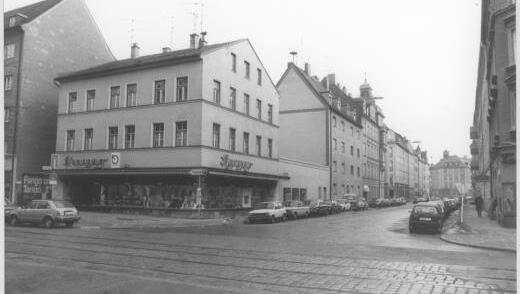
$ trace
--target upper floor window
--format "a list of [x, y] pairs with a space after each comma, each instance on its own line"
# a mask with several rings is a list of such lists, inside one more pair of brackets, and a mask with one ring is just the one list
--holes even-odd
[[135, 84], [130, 84], [128, 85], [127, 86], [127, 90], [126, 105], [127, 107], [131, 107], [136, 106], [136, 102], [137, 96], [136, 98], [137, 92], [137, 85]]
[[341, 125], [342, 131], [345, 131], [345, 122], [343, 121], [341, 121]]
[[248, 61], [244, 61], [245, 71], [245, 77], [246, 79], [250, 79], [250, 63]]
[[10, 75], [5, 75], [4, 78], [4, 89], [5, 91], [12, 90], [12, 75], [8, 74]]
[[352, 164], [350, 167], [350, 174], [353, 175], [354, 175], [354, 167]]
[[109, 127], [109, 135], [108, 148], [109, 150], [113, 150], [118, 148], [118, 127], [116, 126], [112, 127]]
[[214, 148], [220, 148], [220, 125], [215, 123], [213, 123], [213, 141], [212, 143]]
[[[9, 122], [11, 118], [11, 109], [9, 108], [4, 108], [4, 122]], [[7, 137], [6, 135], [5, 137]]]
[[261, 120], [262, 108], [262, 103], [260, 99], [257, 99], [257, 117], [260, 121]]
[[179, 77], [181, 78], [177, 78], [177, 84], [176, 101], [178, 102], [187, 100], [188, 88], [188, 77]]
[[4, 46], [4, 59], [13, 58], [15, 55], [15, 45], [16, 44], [12, 43]]
[[154, 103], [156, 104], [160, 104], [165, 102], [165, 80], [157, 80], [159, 81], [155, 81], [154, 94]]
[[84, 130], [84, 150], [91, 150], [93, 147], [93, 129], [91, 128], [89, 128]]
[[126, 125], [125, 128], [125, 149], [131, 149], [135, 147], [135, 125]]
[[273, 143], [272, 139], [268, 139], [268, 155], [270, 159], [271, 157], [272, 159]]
[[220, 104], [220, 95], [221, 83], [219, 81], [215, 80], [214, 79], [213, 96], [213, 102]]
[[243, 151], [245, 154], [249, 154], [249, 133], [245, 132], [243, 134]]
[[236, 72], [236, 60], [237, 62], [236, 54], [232, 53], [231, 54], [231, 70], [234, 72]]
[[72, 151], [74, 150], [75, 142], [75, 130], [67, 130], [66, 145], [66, 151]]
[[71, 113], [75, 112], [76, 108], [77, 96], [77, 92], [70, 92], [68, 102], [69, 102], [68, 107], [68, 112]]
[[354, 156], [354, 146], [351, 145], [350, 148], [350, 155], [353, 156]]
[[333, 161], [333, 171], [336, 172], [337, 172], [337, 162], [335, 161]]
[[335, 116], [333, 116], [333, 126], [336, 127], [337, 125], [337, 120]]
[[346, 152], [345, 143], [346, 142], [341, 142], [342, 152], [343, 153], [345, 153]]
[[270, 104], [268, 104], [268, 121], [269, 123], [273, 123], [273, 106]]
[[334, 151], [338, 150], [337, 149], [337, 139], [335, 138], [333, 138], [333, 141]]
[[261, 154], [261, 136], [256, 136], [256, 150], [257, 156], [261, 156], [262, 152]]
[[346, 172], [345, 162], [342, 162], [342, 173], [345, 174]]
[[163, 147], [164, 145], [164, 123], [154, 123], [153, 126], [153, 140], [152, 145], [154, 148]]
[[120, 107], [119, 106], [120, 94], [120, 86], [115, 86], [110, 88], [110, 107], [111, 109]]
[[262, 85], [262, 70], [258, 68], [257, 69], [257, 83], [258, 85]]
[[236, 110], [236, 89], [231, 87], [230, 89], [229, 104], [230, 108], [234, 110]]
[[511, 65], [515, 64], [516, 60], [516, 30], [517, 29], [513, 28], [509, 30], [509, 37], [508, 35], [509, 43], [509, 56], [510, 65]]
[[187, 144], [187, 121], [178, 121], [180, 122], [176, 122], [176, 146], [186, 146]]
[[10, 17], [9, 18], [9, 27], [12, 27], [16, 25], [17, 18], [16, 16], [12, 16]]
[[250, 96], [248, 94], [244, 93], [244, 112], [246, 115], [250, 115]]
[[230, 128], [229, 131], [229, 148], [231, 151], [235, 151], [236, 147], [236, 130], [234, 128]]
[[90, 111], [94, 110], [94, 104], [95, 100], [96, 90], [87, 90], [86, 99], [86, 111]]

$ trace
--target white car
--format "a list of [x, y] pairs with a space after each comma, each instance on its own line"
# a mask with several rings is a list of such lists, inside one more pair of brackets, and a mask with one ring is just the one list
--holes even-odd
[[344, 199], [339, 199], [335, 201], [341, 206], [343, 211], [347, 211], [351, 209], [351, 203]]
[[272, 223], [279, 221], [285, 221], [286, 217], [286, 210], [280, 202], [261, 202], [256, 205], [253, 210], [248, 213], [248, 217], [249, 223], [253, 223], [262, 221], [266, 221]]

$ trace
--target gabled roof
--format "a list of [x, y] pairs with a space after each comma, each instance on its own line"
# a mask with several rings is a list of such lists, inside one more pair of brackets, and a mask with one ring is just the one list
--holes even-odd
[[21, 7], [4, 13], [4, 29], [9, 29], [9, 18], [12, 16], [18, 16], [17, 21], [15, 26], [19, 26], [23, 24], [27, 23], [33, 20], [63, 0], [47, 0], [39, 2], [33, 4]]
[[312, 77], [303, 70], [290, 61], [286, 70], [276, 85], [276, 88], [278, 88], [281, 82], [286, 76], [290, 69], [294, 69], [295, 71], [314, 94], [323, 104], [326, 107], [333, 112], [354, 124], [362, 129], [362, 125], [351, 118], [341, 111], [333, 107], [329, 103], [327, 95], [333, 94], [328, 90], [321, 84], [317, 78]]
[[191, 49], [191, 48], [149, 55], [133, 58], [124, 59], [106, 63], [90, 68], [78, 71], [63, 74], [57, 77], [55, 80], [60, 82], [74, 80], [88, 77], [109, 75], [122, 72], [133, 71], [145, 68], [155, 67], [166, 64], [176, 64], [199, 60], [201, 59], [201, 55], [205, 53], [240, 42], [247, 40], [248, 39], [240, 39], [240, 40], [210, 45], [206, 45], [201, 48]]

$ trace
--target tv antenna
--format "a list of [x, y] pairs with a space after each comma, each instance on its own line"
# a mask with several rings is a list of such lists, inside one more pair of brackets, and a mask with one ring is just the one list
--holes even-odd
[[292, 56], [292, 63], [295, 63], [295, 60], [298, 53], [295, 51], [291, 51], [290, 53]]
[[170, 18], [170, 47], [173, 48], [174, 42], [174, 18], [172, 15]]

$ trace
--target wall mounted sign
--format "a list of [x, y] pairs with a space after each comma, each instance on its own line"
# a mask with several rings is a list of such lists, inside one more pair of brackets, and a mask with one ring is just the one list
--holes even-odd
[[100, 168], [104, 167], [105, 163], [108, 162], [108, 159], [102, 158], [89, 158], [75, 159], [71, 156], [66, 156], [64, 159], [64, 167], [67, 168]]
[[221, 156], [220, 166], [226, 169], [241, 171], [245, 171], [248, 172], [252, 166], [254, 164], [251, 162], [239, 160], [229, 158], [229, 155], [225, 155]]
[[35, 199], [49, 199], [52, 194], [52, 190], [51, 186], [49, 182], [49, 177], [45, 175], [35, 174], [24, 174], [22, 182], [23, 182], [22, 191], [22, 204], [25, 204]]
[[111, 160], [110, 167], [113, 168], [120, 168], [121, 158], [121, 156], [119, 152], [114, 152], [112, 153], [111, 154]]

